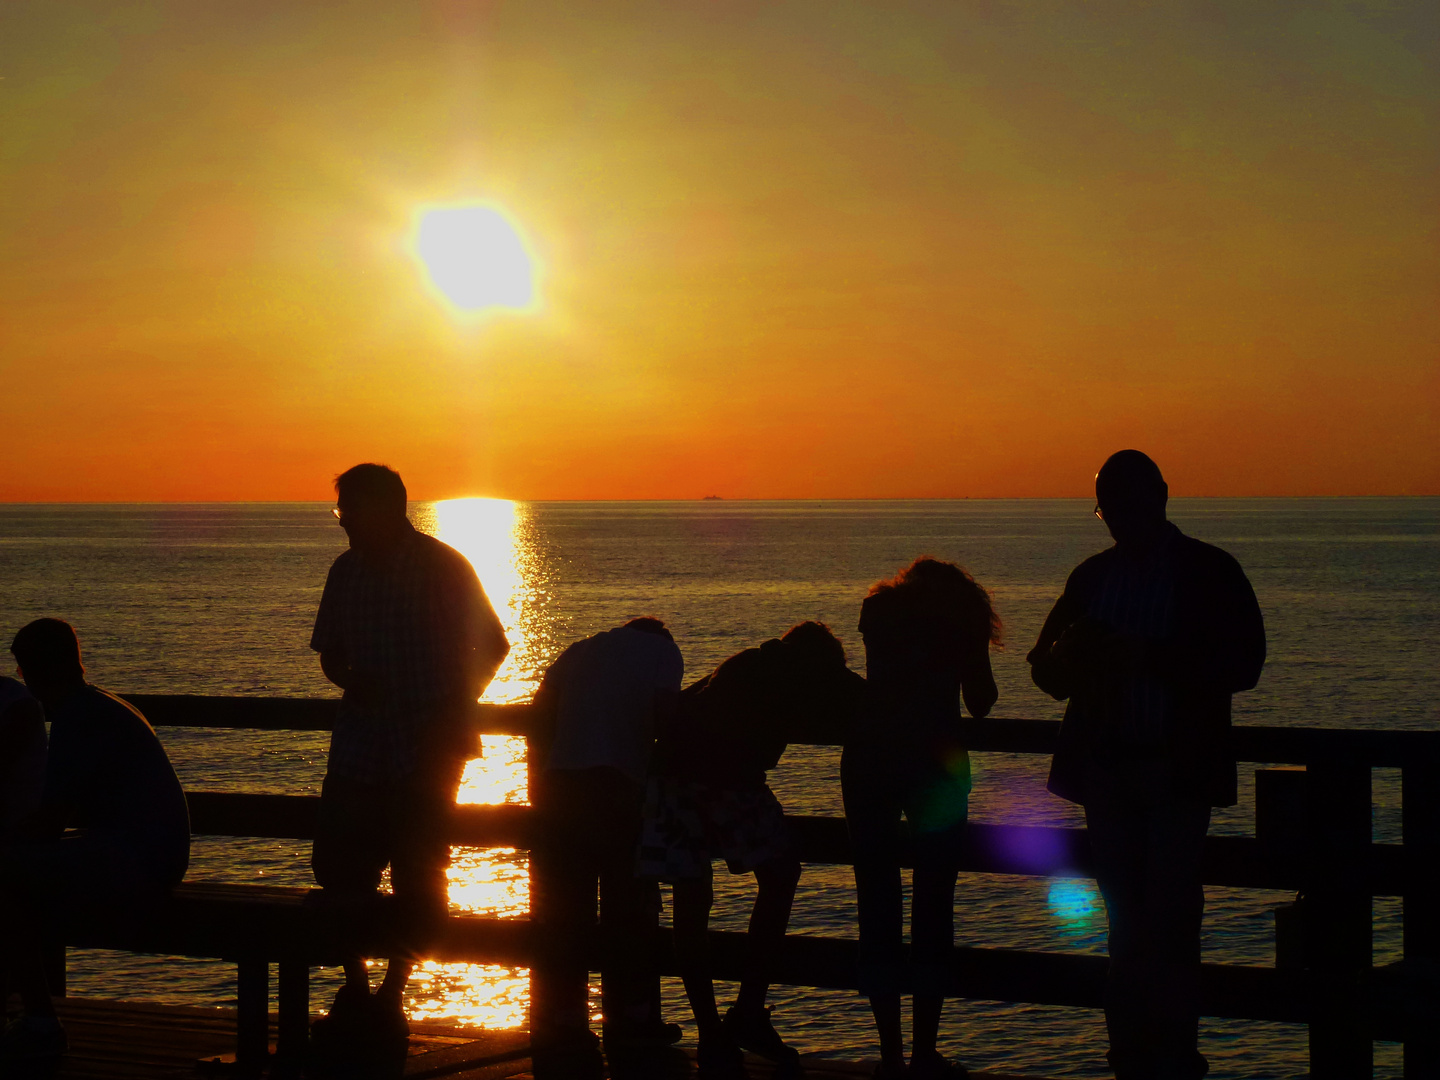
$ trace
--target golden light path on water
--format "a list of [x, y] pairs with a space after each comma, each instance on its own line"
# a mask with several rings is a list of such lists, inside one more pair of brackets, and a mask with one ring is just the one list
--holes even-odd
[[[528, 531], [524, 509], [507, 500], [472, 498], [445, 501], [417, 508], [414, 524], [461, 551], [474, 566], [511, 642], [511, 652], [484, 696], [485, 701], [505, 702], [529, 699], [535, 684], [535, 654], [542, 643], [528, 614], [534, 608], [524, 572], [535, 565], [536, 556], [527, 543]], [[410, 1015], [416, 1019], [445, 1019], [476, 1027], [513, 1028], [526, 1026], [529, 995], [529, 969], [495, 965], [425, 962], [416, 969], [407, 996]], [[528, 859], [513, 848], [454, 848], [448, 877], [451, 911], [506, 917], [522, 916], [529, 911]], [[470, 804], [525, 803], [528, 797], [524, 739], [516, 737], [483, 735], [483, 757], [468, 762], [457, 801]]]

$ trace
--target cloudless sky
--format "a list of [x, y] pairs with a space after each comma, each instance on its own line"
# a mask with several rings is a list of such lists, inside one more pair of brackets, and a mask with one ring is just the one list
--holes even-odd
[[[465, 3], [7, 0], [0, 20], [0, 500], [327, 499], [333, 474], [361, 459], [394, 464], [419, 498], [482, 494], [521, 498], [860, 497], [1083, 495], [1108, 451], [1136, 445], [1160, 461], [1176, 494], [1440, 493], [1440, 4], [1421, 2], [785, 2]], [[405, 246], [417, 206], [473, 199], [503, 206], [541, 263], [538, 311], [464, 323], [437, 301]]]

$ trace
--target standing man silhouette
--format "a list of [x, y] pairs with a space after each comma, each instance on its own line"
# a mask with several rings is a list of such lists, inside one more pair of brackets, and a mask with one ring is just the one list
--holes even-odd
[[1097, 513], [1116, 543], [1075, 568], [1028, 658], [1036, 685], [1057, 699], [1069, 699], [1050, 773], [1049, 791], [1083, 806], [1108, 920], [1110, 965], [1105, 994], [1110, 1063], [1118, 1080], [1199, 1080], [1209, 1067], [1198, 1049], [1198, 980], [1204, 899], [1199, 863], [1212, 807], [1236, 803], [1236, 764], [1230, 742], [1231, 696], [1255, 686], [1265, 659], [1264, 623], [1253, 591], [1238, 562], [1224, 551], [1184, 535], [1166, 519], [1168, 487], [1154, 461], [1137, 450], [1122, 450], [1108, 458], [1096, 476]]
[[327, 678], [344, 691], [331, 743], [312, 858], [317, 883], [333, 898], [372, 898], [388, 863], [398, 917], [412, 939], [402, 956], [391, 957], [383, 982], [372, 999], [365, 961], [358, 955], [345, 960], [346, 980], [327, 1018], [317, 1022], [317, 1042], [356, 1046], [392, 1046], [409, 1036], [402, 998], [418, 950], [446, 912], [449, 847], [444, 831], [466, 760], [476, 754], [475, 705], [510, 649], [504, 631], [471, 565], [459, 552], [414, 528], [406, 517], [407, 493], [399, 474], [382, 465], [361, 463], [336, 478], [337, 516], [351, 544], [329, 570], [311, 641]]

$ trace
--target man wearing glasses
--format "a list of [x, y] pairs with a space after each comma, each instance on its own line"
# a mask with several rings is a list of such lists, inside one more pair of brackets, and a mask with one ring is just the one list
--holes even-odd
[[1234, 557], [1183, 534], [1165, 518], [1169, 490], [1155, 462], [1137, 450], [1123, 450], [1109, 457], [1096, 476], [1097, 514], [1116, 543], [1075, 568], [1028, 658], [1036, 685], [1057, 699], [1069, 699], [1050, 775], [1049, 791], [1083, 805], [1109, 925], [1110, 966], [1105, 994], [1110, 1063], [1118, 1080], [1200, 1080], [1208, 1066], [1198, 1049], [1198, 983], [1203, 905], [1200, 859], [1212, 807], [1236, 804], [1236, 762], [1230, 747], [1231, 696], [1255, 686], [1265, 659], [1265, 633], [1259, 606], [1246, 576]]
[[476, 753], [475, 705], [510, 649], [503, 628], [469, 562], [459, 552], [414, 528], [406, 517], [407, 493], [399, 474], [380, 464], [360, 464], [336, 477], [337, 517], [350, 542], [329, 570], [311, 641], [327, 678], [344, 691], [331, 743], [311, 867], [326, 900], [372, 900], [388, 863], [399, 923], [413, 939], [402, 956], [391, 957], [382, 984], [372, 998], [365, 961], [358, 955], [345, 960], [346, 981], [329, 1013], [314, 1029], [319, 1050], [403, 1045], [409, 1032], [401, 998], [418, 951], [446, 911], [449, 846], [443, 830], [467, 759]]

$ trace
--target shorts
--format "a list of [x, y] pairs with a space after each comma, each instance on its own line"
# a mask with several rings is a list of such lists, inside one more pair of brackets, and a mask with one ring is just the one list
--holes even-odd
[[340, 894], [370, 894], [378, 890], [387, 864], [395, 903], [415, 909], [416, 916], [443, 917], [448, 910], [449, 822], [465, 762], [457, 759], [410, 774], [393, 782], [369, 783], [328, 772], [323, 783], [311, 865], [319, 887]]
[[798, 859], [798, 846], [778, 800], [767, 785], [737, 788], [663, 776], [652, 777], [647, 787], [638, 866], [639, 875], [663, 880], [708, 879], [711, 875], [711, 859], [724, 858], [731, 874], [745, 874], [770, 861]]

